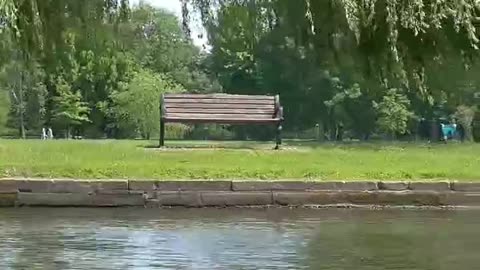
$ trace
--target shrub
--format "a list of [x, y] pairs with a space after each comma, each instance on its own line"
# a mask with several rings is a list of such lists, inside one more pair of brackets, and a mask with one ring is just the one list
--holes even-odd
[[192, 132], [193, 128], [192, 126], [178, 123], [170, 123], [165, 125], [165, 136], [167, 139], [180, 140], [181, 140], [186, 138], [188, 134]]
[[188, 136], [189, 139], [198, 139], [219, 140], [231, 140], [235, 138], [235, 133], [229, 129], [230, 127], [226, 125], [212, 124], [204, 124], [200, 125], [197, 125], [193, 128]]

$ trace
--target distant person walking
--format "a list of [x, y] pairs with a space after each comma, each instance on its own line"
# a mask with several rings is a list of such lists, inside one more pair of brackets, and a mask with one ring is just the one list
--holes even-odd
[[49, 127], [48, 130], [48, 134], [47, 132], [48, 139], [53, 139], [54, 137], [52, 129]]
[[47, 133], [45, 128], [43, 126], [42, 130], [41, 137], [42, 140], [46, 140], [47, 138]]

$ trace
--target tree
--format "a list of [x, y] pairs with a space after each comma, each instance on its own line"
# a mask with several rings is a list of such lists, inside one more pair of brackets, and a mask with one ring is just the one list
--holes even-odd
[[159, 107], [159, 102], [161, 93], [182, 92], [183, 88], [164, 75], [157, 74], [149, 70], [143, 69], [134, 75], [126, 90], [112, 93], [111, 98], [114, 105], [112, 109], [112, 113], [121, 127], [132, 128], [139, 132], [142, 137], [146, 139], [150, 139], [152, 135], [159, 131], [160, 114]]
[[222, 21], [222, 15], [226, 9], [243, 11], [232, 16], [247, 23], [241, 26], [248, 33], [260, 33], [252, 29], [263, 29], [282, 27], [287, 27], [293, 30], [292, 35], [297, 47], [311, 47], [317, 56], [327, 56], [336, 61], [346, 60], [341, 54], [348, 46], [361, 52], [359, 60], [363, 60], [362, 72], [378, 77], [382, 80], [397, 78], [404, 84], [421, 83], [421, 79], [415, 82], [415, 77], [424, 75], [423, 65], [435, 56], [443, 55], [447, 46], [453, 47], [458, 54], [465, 53], [466, 57], [476, 54], [475, 50], [478, 46], [479, 39], [477, 34], [480, 8], [480, 4], [476, 0], [460, 1], [438, 1], [416, 0], [409, 1], [399, 0], [382, 1], [334, 0], [321, 1], [311, 0], [227, 0], [221, 2], [206, 0], [183, 0], [184, 21], [188, 21], [192, 11], [189, 6], [200, 13], [204, 24], [212, 37], [216, 35], [213, 31]]
[[[66, 29], [78, 23], [84, 26], [101, 25], [107, 22], [116, 25], [122, 21], [128, 19], [129, 7], [128, 0], [85, 0], [80, 2], [75, 0], [54, 0], [50, 1], [36, 0], [24, 0], [20, 1], [12, 0], [0, 0], [0, 10], [1, 26], [0, 30], [5, 29], [9, 30], [16, 41], [19, 50], [33, 58], [35, 56], [42, 56], [45, 62], [55, 61], [55, 56], [56, 50], [63, 47], [64, 41], [62, 37]], [[89, 38], [96, 35], [98, 27], [83, 27], [85, 37]]]
[[0, 135], [1, 135], [6, 132], [6, 126], [8, 118], [8, 114], [10, 106], [10, 102], [8, 94], [9, 93], [2, 88], [4, 87], [0, 87]]
[[[459, 105], [466, 103], [474, 88], [476, 75], [480, 69], [475, 66], [475, 60], [478, 56], [478, 28], [480, 5], [474, 1], [455, 1], [397, 0], [385, 1], [331, 0], [322, 1], [304, 0], [227, 0], [221, 2], [204, 0], [184, 0], [184, 26], [188, 26], [191, 13], [198, 12], [207, 31], [211, 47], [212, 68], [227, 92], [264, 94], [271, 92], [279, 93], [285, 106], [286, 120], [285, 126], [289, 129], [303, 129], [312, 127], [314, 123], [323, 123], [327, 131], [333, 132], [339, 121], [347, 121], [355, 133], [368, 134], [375, 122], [371, 105], [373, 100], [382, 100], [390, 88], [403, 89], [412, 109], [420, 115], [431, 118], [435, 106], [448, 98], [447, 108], [451, 111]], [[346, 90], [358, 85], [362, 95], [358, 98], [345, 100], [333, 106], [327, 106], [328, 102], [342, 95], [343, 90], [332, 84], [332, 77]], [[438, 76], [444, 74], [455, 74], [455, 78]]]
[[53, 103], [52, 116], [51, 122], [60, 129], [65, 130], [65, 138], [70, 138], [72, 129], [90, 121], [88, 117], [89, 109], [87, 103], [81, 101], [82, 98], [80, 92], [72, 92], [71, 86], [61, 77], [58, 77], [55, 82], [57, 95], [52, 98]]
[[45, 101], [47, 92], [43, 81], [45, 77], [41, 68], [34, 65], [25, 65], [21, 58], [10, 61], [4, 65], [0, 72], [0, 88], [7, 90], [9, 99], [7, 104], [11, 105], [4, 108], [8, 110], [6, 125], [19, 131], [19, 137], [25, 138], [28, 131], [32, 131], [37, 132], [43, 124], [45, 115]]
[[407, 131], [407, 125], [409, 120], [413, 117], [413, 113], [409, 109], [410, 102], [406, 96], [399, 92], [399, 89], [392, 88], [388, 89], [386, 94], [379, 103], [373, 102], [373, 106], [377, 112], [377, 124], [380, 130], [390, 135], [394, 138], [396, 134], [405, 134]]
[[[137, 72], [142, 73], [142, 69], [148, 69], [191, 91], [219, 91], [220, 88], [206, 71], [204, 63], [205, 56], [184, 33], [176, 16], [163, 10], [142, 4], [130, 8], [128, 1], [98, 0], [86, 0], [81, 2], [74, 0], [51, 1], [25, 0], [20, 1], [0, 0], [0, 68], [7, 63], [14, 63], [20, 67], [15, 76], [23, 74], [23, 88], [14, 88], [24, 94], [15, 93], [17, 98], [22, 96], [16, 103], [12, 94], [12, 111], [8, 121], [20, 130], [22, 126], [27, 130], [40, 128], [43, 124], [52, 125], [67, 132], [74, 127], [80, 127], [87, 137], [110, 137], [119, 135], [117, 120], [111, 109], [118, 106], [112, 100], [113, 93], [122, 93]], [[35, 69], [42, 75], [35, 76], [38, 87], [28, 82]], [[14, 77], [1, 77], [0, 82], [5, 85]], [[88, 122], [77, 118], [85, 115], [85, 106], [88, 110]], [[32, 97], [38, 96], [36, 106]], [[23, 59], [17, 59], [16, 55], [22, 55]], [[82, 109], [76, 112], [73, 108]], [[35, 109], [42, 113], [34, 113]]]
[[[453, 114], [459, 106], [473, 106], [472, 95], [478, 90], [480, 66], [478, 60], [480, 6], [476, 0], [453, 1], [445, 0], [390, 0], [386, 1], [370, 0], [183, 0], [183, 22], [179, 22], [175, 15], [140, 2], [138, 6], [130, 6], [127, 0], [0, 0], [0, 68], [13, 63], [21, 67], [22, 87], [15, 87], [17, 100], [12, 96], [9, 122], [28, 131], [36, 129], [44, 123], [51, 124], [58, 109], [57, 99], [72, 100], [69, 104], [80, 102], [88, 108], [89, 124], [81, 124], [88, 137], [117, 136], [129, 125], [139, 129], [146, 138], [152, 131], [130, 117], [119, 124], [120, 104], [126, 108], [123, 112], [134, 111], [123, 99], [142, 91], [132, 91], [139, 76], [157, 76], [190, 92], [226, 92], [240, 94], [280, 94], [286, 117], [285, 128], [289, 130], [305, 130], [319, 124], [332, 135], [340, 124], [344, 124], [345, 132], [363, 138], [377, 128], [387, 132], [402, 132], [405, 113], [392, 121], [395, 128], [385, 124], [387, 104], [400, 102], [399, 112], [405, 109], [433, 121], [438, 110], [444, 115]], [[211, 50], [202, 51], [191, 43], [188, 26], [191, 15], [197, 11], [207, 32]], [[248, 136], [258, 138], [263, 131], [254, 128], [245, 130]], [[396, 89], [410, 104], [398, 100], [390, 89]], [[68, 88], [68, 98], [57, 89], [58, 85]], [[378, 101], [377, 110], [372, 107], [372, 101]], [[10, 79], [0, 78], [5, 86]], [[375, 114], [381, 117], [376, 121]]]
[[182, 85], [187, 91], [214, 92], [220, 91], [221, 87], [208, 73], [204, 64], [206, 56], [200, 52], [200, 49], [195, 46], [187, 35], [182, 30], [178, 19], [175, 15], [164, 10], [155, 8], [147, 4], [140, 2], [140, 5], [134, 7], [131, 11], [130, 21], [123, 23], [120, 27], [122, 28], [121, 39], [124, 45], [138, 61], [142, 67], [147, 68], [155, 72], [168, 75], [173, 80], [177, 83]]
[[473, 123], [476, 110], [475, 106], [469, 107], [471, 106], [460, 105], [457, 109], [454, 115], [458, 122], [458, 124], [462, 125], [463, 129], [465, 133], [465, 138], [468, 142], [473, 140]]

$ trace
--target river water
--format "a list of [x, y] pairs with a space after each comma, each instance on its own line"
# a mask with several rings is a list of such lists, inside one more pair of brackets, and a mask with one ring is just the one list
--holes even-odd
[[21, 208], [17, 209], [0, 209], [0, 269], [195, 269], [339, 269], [353, 270], [416, 269], [449, 270], [478, 269], [480, 265], [480, 211], [468, 210], [409, 210], [289, 209], [149, 209], [128, 208], [124, 209], [36, 208]]

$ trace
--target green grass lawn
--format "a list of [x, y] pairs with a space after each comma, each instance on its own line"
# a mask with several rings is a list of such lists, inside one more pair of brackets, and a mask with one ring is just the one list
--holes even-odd
[[37, 177], [104, 178], [171, 179], [303, 179], [326, 180], [414, 180], [431, 179], [480, 180], [480, 144], [464, 144], [454, 143], [446, 145], [440, 144], [429, 145], [396, 143], [392, 144], [344, 144], [340, 145], [311, 143], [287, 142], [282, 151], [272, 151], [273, 143], [268, 144], [253, 142], [216, 142], [167, 142], [170, 146], [174, 144], [178, 148], [162, 150], [147, 147], [157, 142], [136, 141], [90, 140], [78, 141], [0, 140], [0, 177], [20, 176]]

